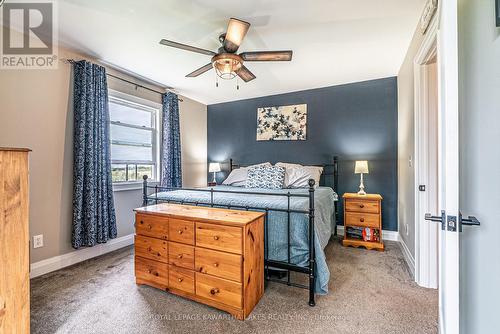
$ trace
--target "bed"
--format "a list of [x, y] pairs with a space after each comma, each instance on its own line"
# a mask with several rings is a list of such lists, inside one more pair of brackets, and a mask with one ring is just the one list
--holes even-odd
[[[144, 181], [143, 200], [144, 205], [166, 202], [227, 208], [245, 210], [266, 211], [265, 222], [265, 275], [268, 280], [309, 289], [309, 305], [315, 306], [315, 294], [323, 295], [328, 293], [328, 284], [330, 275], [326, 262], [324, 250], [332, 234], [336, 234], [337, 196], [333, 189], [337, 189], [338, 181], [338, 160], [335, 156], [332, 164], [324, 164], [324, 170], [319, 186], [315, 185], [313, 180], [309, 180], [309, 188], [293, 189], [251, 189], [247, 188], [221, 185], [212, 187], [191, 189], [183, 188], [168, 188], [148, 185], [146, 177]], [[291, 281], [290, 271], [302, 273], [308, 275], [309, 281], [308, 285], [299, 284]], [[276, 278], [272, 273], [274, 268], [284, 270], [288, 273], [282, 278]], [[241, 164], [235, 164], [230, 159], [230, 169], [245, 166]], [[310, 231], [314, 231], [311, 237]]]

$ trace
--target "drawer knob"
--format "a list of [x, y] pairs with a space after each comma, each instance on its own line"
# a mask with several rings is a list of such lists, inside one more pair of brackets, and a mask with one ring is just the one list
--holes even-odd
[[140, 224], [144, 224], [144, 223], [141, 219]]
[[364, 218], [360, 218], [360, 222], [364, 222], [366, 220]]
[[218, 237], [217, 235], [213, 237], [215, 241], [216, 240], [219, 240], [219, 235]]
[[180, 254], [176, 256], [178, 257], [176, 258], [181, 259], [183, 256], [183, 254]]
[[148, 227], [151, 231], [152, 228], [151, 223], [150, 225], [149, 223]]
[[182, 230], [178, 230], [178, 234], [182, 234], [184, 232]]
[[178, 282], [182, 282], [183, 280], [183, 278], [178, 278]]
[[213, 267], [218, 267], [220, 265], [217, 263], [212, 264], [215, 266]]
[[360, 204], [359, 206], [360, 208], [364, 208], [364, 204]]
[[218, 293], [221, 291], [217, 288], [212, 288], [210, 291], [211, 294], [214, 295], [217, 293]]

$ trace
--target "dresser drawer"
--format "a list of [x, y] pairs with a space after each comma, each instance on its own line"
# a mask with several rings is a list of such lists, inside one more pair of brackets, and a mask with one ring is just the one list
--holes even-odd
[[227, 305], [238, 308], [242, 308], [242, 288], [241, 284], [226, 280], [209, 276], [202, 273], [196, 273], [196, 295], [202, 297]]
[[355, 226], [365, 227], [380, 228], [379, 225], [380, 221], [379, 220], [379, 216], [380, 215], [376, 214], [365, 213], [367, 214], [360, 213], [350, 212], [346, 214], [346, 225]]
[[241, 282], [242, 260], [241, 255], [232, 254], [223, 252], [204, 249], [195, 249], [195, 271], [211, 275], [239, 282]]
[[170, 240], [177, 242], [194, 245], [194, 222], [185, 220], [174, 219], [170, 218], [169, 221], [169, 234]]
[[165, 263], [168, 263], [168, 242], [164, 240], [137, 235], [135, 237], [135, 255], [141, 257], [158, 261]]
[[164, 218], [147, 215], [143, 215], [137, 214], [136, 217], [136, 234], [141, 235], [168, 240], [168, 218]]
[[181, 267], [193, 270], [194, 268], [194, 247], [192, 246], [173, 242], [169, 242], [169, 264], [173, 265], [177, 267]]
[[362, 201], [350, 200], [346, 200], [345, 205], [345, 210], [347, 211], [354, 212], [371, 213], [378, 214], [380, 211], [380, 206], [378, 201]]
[[169, 287], [175, 289], [183, 291], [188, 293], [195, 294], [195, 285], [194, 281], [195, 277], [194, 275], [194, 271], [177, 267], [170, 265], [169, 268]]
[[168, 274], [168, 265], [164, 263], [155, 261], [135, 256], [135, 274], [137, 278], [154, 283], [163, 287], [164, 288], [168, 287], [168, 283], [169, 279]]
[[241, 228], [237, 227], [219, 225], [200, 223], [196, 223], [196, 246], [225, 251], [240, 254], [242, 253], [242, 232]]

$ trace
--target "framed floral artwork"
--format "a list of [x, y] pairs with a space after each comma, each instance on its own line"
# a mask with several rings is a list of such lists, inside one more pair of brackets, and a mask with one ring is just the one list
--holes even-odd
[[307, 105], [304, 104], [297, 105], [262, 107], [257, 109], [257, 141], [293, 140], [306, 140], [307, 126]]

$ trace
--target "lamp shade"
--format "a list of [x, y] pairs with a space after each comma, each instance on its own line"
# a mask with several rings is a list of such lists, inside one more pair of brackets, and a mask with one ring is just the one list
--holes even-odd
[[220, 163], [210, 163], [209, 166], [209, 172], [219, 172], [221, 171], [220, 167]]
[[365, 161], [356, 161], [355, 166], [355, 174], [368, 174], [369, 172], [368, 165], [368, 161], [364, 160]]

